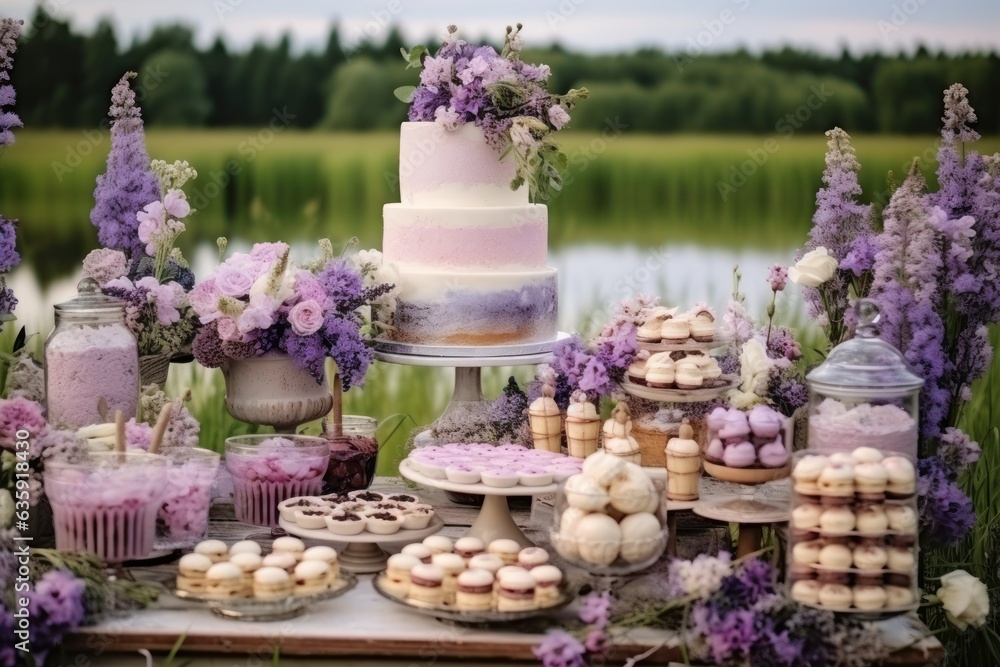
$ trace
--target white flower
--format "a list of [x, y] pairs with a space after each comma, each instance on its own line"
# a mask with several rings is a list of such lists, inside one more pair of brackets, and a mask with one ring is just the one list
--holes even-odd
[[455, 110], [453, 106], [446, 107], [438, 107], [435, 112], [435, 122], [450, 131], [457, 129], [462, 123], [459, 113]]
[[272, 276], [270, 272], [266, 272], [255, 281], [249, 292], [250, 299], [256, 296], [266, 295], [272, 298], [276, 303], [280, 304], [291, 297], [294, 293], [293, 285], [294, 279], [293, 267], [289, 266], [283, 274], [281, 275], [276, 288], [270, 284]]
[[959, 569], [941, 576], [941, 585], [937, 592], [937, 596], [941, 601], [949, 621], [955, 625], [958, 629], [963, 631], [970, 626], [978, 628], [984, 624], [989, 613], [989, 599], [986, 585], [978, 579], [964, 570]]
[[553, 127], [557, 130], [561, 129], [564, 125], [570, 121], [570, 116], [563, 106], [559, 105], [554, 105], [548, 109], [548, 118]]
[[790, 280], [806, 287], [817, 287], [831, 279], [836, 271], [838, 264], [838, 260], [830, 255], [825, 247], [819, 247], [807, 253], [793, 266], [788, 269], [788, 276]]
[[528, 127], [519, 119], [515, 119], [512, 123], [509, 130], [509, 135], [512, 143], [516, 148], [529, 149], [534, 147], [537, 143], [536, 139], [532, 135]]
[[[741, 377], [740, 392], [759, 398], [763, 396], [766, 392], [773, 363], [767, 354], [765, 347], [759, 339], [754, 338], [745, 342], [740, 355]], [[749, 396], [744, 398], [752, 400]]]

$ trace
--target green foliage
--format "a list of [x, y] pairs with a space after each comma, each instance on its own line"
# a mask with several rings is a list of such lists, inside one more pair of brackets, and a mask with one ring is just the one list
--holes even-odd
[[357, 58], [338, 69], [334, 74], [329, 85], [326, 112], [322, 122], [323, 127], [331, 129], [353, 129], [368, 130], [381, 127], [394, 127], [406, 120], [406, 108], [395, 101], [393, 91], [401, 86], [413, 82], [413, 74], [398, 67], [394, 68], [385, 67], [368, 58]]
[[172, 50], [164, 50], [153, 54], [144, 64], [142, 70], [145, 81], [141, 81], [143, 97], [141, 103], [145, 118], [151, 126], [195, 126], [203, 124], [209, 115], [211, 108], [211, 103], [207, 95], [205, 77], [200, 64], [193, 54]]

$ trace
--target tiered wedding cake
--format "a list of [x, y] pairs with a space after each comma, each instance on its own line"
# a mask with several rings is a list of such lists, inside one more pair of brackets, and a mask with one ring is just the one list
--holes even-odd
[[394, 340], [429, 345], [498, 345], [555, 340], [557, 329], [557, 271], [547, 266], [547, 207], [528, 203], [528, 187], [511, 190], [510, 184], [515, 175], [515, 162], [510, 156], [500, 161], [500, 153], [488, 145], [480, 129], [470, 122], [450, 131], [433, 122], [407, 122], [402, 124], [400, 152], [400, 189], [402, 203], [384, 205], [383, 259], [398, 271], [398, 307]]

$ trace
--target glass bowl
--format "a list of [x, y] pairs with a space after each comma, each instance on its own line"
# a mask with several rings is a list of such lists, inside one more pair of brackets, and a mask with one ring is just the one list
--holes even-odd
[[43, 481], [53, 513], [57, 549], [87, 551], [95, 554], [107, 562], [116, 563], [146, 557], [153, 549], [157, 515], [165, 492], [163, 481], [168, 463], [162, 456], [141, 452], [92, 452], [72, 461], [51, 461], [46, 463]]
[[550, 540], [557, 554], [568, 563], [596, 575], [620, 576], [641, 571], [658, 562], [667, 545], [666, 500], [662, 482], [652, 480], [636, 465], [637, 475], [642, 475], [649, 484], [640, 489], [630, 488], [630, 484], [614, 483], [610, 489], [604, 487], [596, 492], [580, 491], [572, 480], [585, 476], [577, 475], [560, 484], [556, 498]]
[[317, 495], [321, 492], [323, 478], [329, 463], [329, 444], [323, 438], [298, 435], [267, 435], [260, 434], [231, 437], [226, 440], [226, 466], [233, 479], [235, 516], [238, 521], [258, 526], [277, 527], [279, 517], [277, 505], [284, 500], [299, 496]]
[[154, 548], [160, 550], [192, 547], [206, 537], [214, 482], [221, 458], [219, 454], [206, 449], [185, 447], [168, 450], [162, 454], [170, 463], [166, 473], [165, 494], [157, 518]]

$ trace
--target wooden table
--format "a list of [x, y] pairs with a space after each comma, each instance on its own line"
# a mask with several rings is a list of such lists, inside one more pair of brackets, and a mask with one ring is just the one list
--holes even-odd
[[[377, 658], [381, 664], [429, 665], [448, 660], [486, 664], [492, 661], [538, 664], [530, 649], [539, 642], [545, 629], [558, 623], [544, 618], [509, 629], [482, 629], [452, 625], [412, 613], [379, 597], [370, 585], [370, 575], [360, 575], [358, 586], [345, 596], [322, 603], [294, 620], [265, 623], [246, 623], [219, 618], [203, 608], [164, 594], [156, 607], [78, 630], [65, 641], [70, 664], [136, 664], [135, 650], [167, 653], [183, 635], [182, 656], [197, 658], [196, 665], [268, 664], [277, 649], [284, 663], [293, 656], [304, 657], [294, 664], [357, 664]], [[627, 658], [650, 651], [650, 656], [640, 664], [665, 664], [682, 659], [677, 635], [660, 631], [638, 629], [615, 634], [609, 665], [622, 664]], [[457, 506], [448, 501], [443, 492], [420, 489], [420, 495], [434, 504], [446, 525], [441, 534], [460, 537], [473, 522], [479, 509]], [[235, 521], [230, 503], [216, 502], [209, 530], [210, 536], [232, 542], [262, 530]], [[880, 623], [887, 644], [903, 647], [927, 631], [915, 617], [903, 617]], [[921, 665], [938, 661], [943, 655], [938, 640], [929, 637], [916, 646], [896, 654], [890, 664]], [[540, 542], [549, 524], [526, 509], [513, 509], [512, 516], [528, 536]], [[173, 564], [131, 569], [136, 578], [153, 579], [170, 586], [176, 571]], [[378, 479], [373, 488], [391, 493], [406, 488], [399, 479]], [[560, 612], [566, 620], [576, 613], [572, 606]], [[323, 658], [314, 663], [305, 657]], [[219, 662], [213, 656], [226, 657]]]

